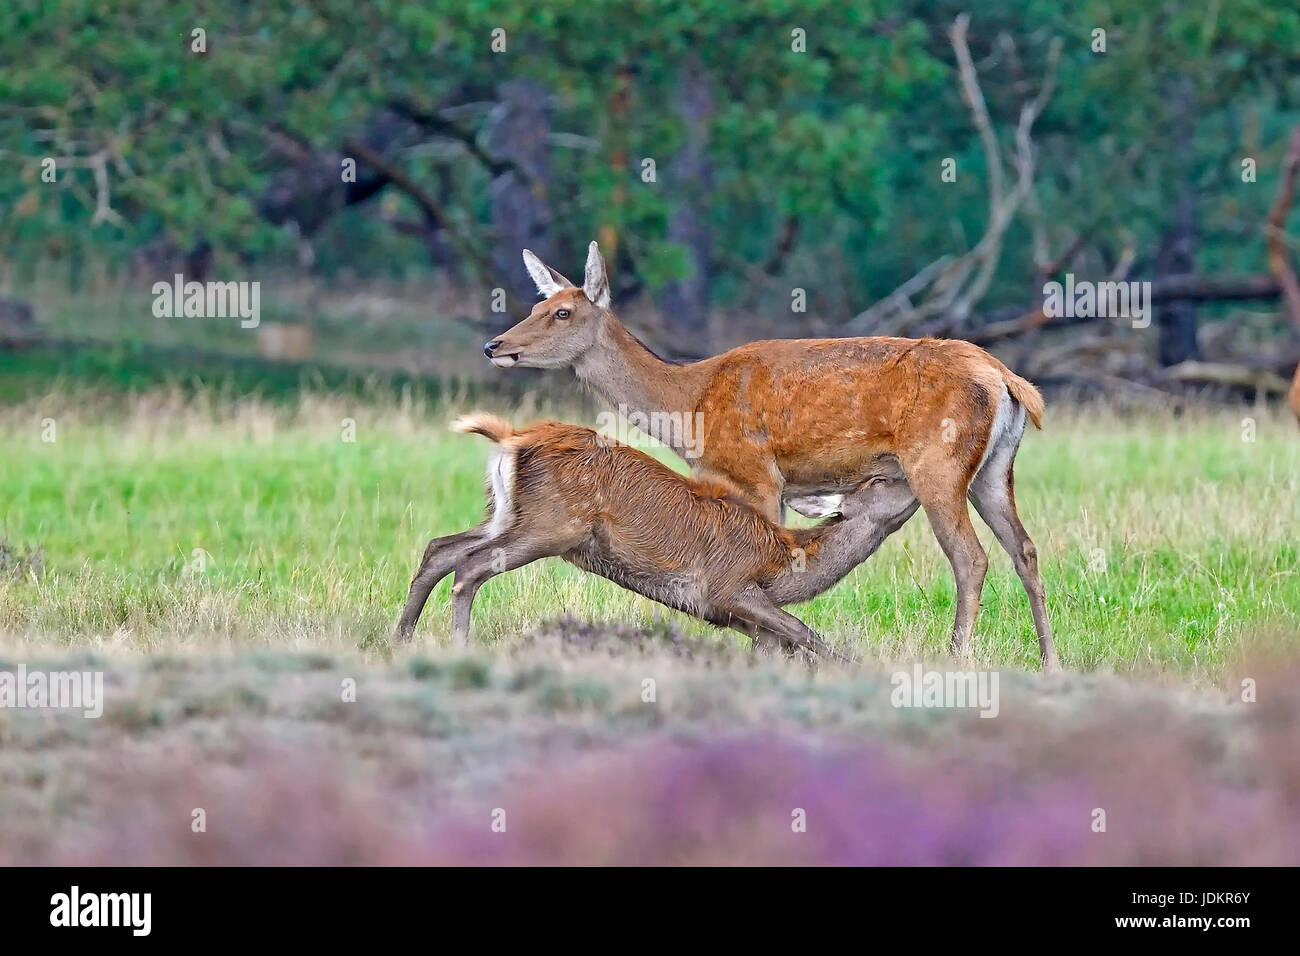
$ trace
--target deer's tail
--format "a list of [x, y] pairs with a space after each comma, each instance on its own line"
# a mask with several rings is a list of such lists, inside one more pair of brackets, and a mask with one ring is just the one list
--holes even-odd
[[454, 432], [479, 434], [498, 444], [513, 436], [515, 432], [511, 424], [500, 417], [486, 412], [476, 412], [461, 416], [452, 422], [450, 429]]
[[1044, 410], [1044, 402], [1040, 392], [1031, 382], [1013, 372], [997, 359], [992, 359], [1000, 371], [1005, 385], [1011, 397], [1023, 407], [1035, 427], [1041, 430]]

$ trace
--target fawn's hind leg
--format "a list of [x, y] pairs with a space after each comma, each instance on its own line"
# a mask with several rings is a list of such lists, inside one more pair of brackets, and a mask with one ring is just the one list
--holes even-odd
[[521, 539], [513, 541], [497, 538], [479, 543], [455, 569], [455, 582], [452, 592], [452, 609], [453, 613], [452, 638], [457, 646], [465, 646], [468, 641], [472, 605], [479, 588], [492, 577], [524, 566], [542, 558], [556, 556], [570, 549], [569, 542]]
[[407, 601], [397, 627], [396, 638], [403, 641], [410, 638], [430, 594], [439, 581], [457, 567], [481, 541], [484, 533], [480, 527], [468, 531], [431, 540], [426, 548], [420, 565], [412, 580]]

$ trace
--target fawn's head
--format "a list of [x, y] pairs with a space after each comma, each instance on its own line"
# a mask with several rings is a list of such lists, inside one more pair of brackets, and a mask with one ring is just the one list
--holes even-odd
[[484, 354], [498, 367], [521, 366], [539, 368], [555, 368], [570, 365], [593, 346], [601, 324], [609, 313], [610, 299], [608, 276], [597, 242], [590, 243], [583, 285], [579, 288], [528, 250], [523, 251], [524, 263], [544, 300], [536, 305], [526, 318], [485, 345]]
[[820, 518], [835, 515], [846, 521], [865, 517], [872, 522], [885, 523], [905, 513], [909, 516], [916, 503], [916, 499], [908, 482], [901, 472], [896, 475], [873, 475], [848, 494], [816, 494], [797, 496], [786, 499], [786, 505], [806, 517]]

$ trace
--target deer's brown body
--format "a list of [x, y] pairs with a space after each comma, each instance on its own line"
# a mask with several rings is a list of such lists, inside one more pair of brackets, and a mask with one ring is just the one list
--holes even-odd
[[[968, 652], [988, 561], [967, 512], [968, 496], [1011, 558], [1029, 597], [1044, 668], [1059, 667], [1034, 547], [1015, 509], [1012, 466], [1027, 419], [1039, 427], [1044, 404], [1036, 388], [982, 349], [960, 340], [876, 338], [759, 341], [698, 362], [682, 365], [662, 361], [641, 343], [612, 314], [603, 260], [593, 242], [582, 289], [526, 252], [525, 262], [545, 299], [521, 322], [484, 348], [498, 366], [572, 367], [579, 378], [612, 406], [650, 423], [652, 435], [685, 456], [700, 479], [726, 479], [772, 521], [780, 520], [783, 500], [853, 488], [876, 468], [896, 466], [904, 473], [953, 569], [958, 589], [951, 648], [958, 654]], [[654, 427], [664, 411], [703, 423], [703, 442], [689, 450], [677, 436]]]
[[725, 486], [683, 477], [638, 450], [608, 441], [587, 428], [548, 421], [519, 432], [495, 416], [480, 414], [460, 419], [453, 428], [485, 435], [498, 445], [490, 462], [491, 516], [475, 530], [431, 541], [415, 577], [397, 633], [408, 638], [433, 587], [448, 573], [457, 573], [453, 597], [453, 636], [462, 643], [467, 638], [473, 596], [488, 577], [554, 555], [652, 599], [715, 624], [742, 629], [760, 643], [768, 638], [823, 654], [828, 650], [818, 637], [779, 606], [808, 599], [831, 586], [865, 558], [915, 510], [916, 502], [899, 473], [871, 475], [870, 489], [844, 498], [843, 516], [809, 529], [788, 529], [772, 523]]
[[[1025, 409], [1037, 425], [1043, 408], [1035, 389], [977, 346], [957, 340], [880, 338], [759, 341], [689, 366], [670, 366], [666, 378], [684, 386], [690, 411], [701, 413], [704, 426], [703, 455], [692, 465], [697, 476], [726, 478], [770, 517], [777, 518], [781, 498], [834, 491], [853, 486], [883, 458], [921, 466], [935, 444], [946, 445], [943, 456], [969, 485], [985, 456], [1004, 395]], [[604, 393], [600, 377], [584, 376], [598, 393]], [[924, 484], [925, 474], [914, 476]]]

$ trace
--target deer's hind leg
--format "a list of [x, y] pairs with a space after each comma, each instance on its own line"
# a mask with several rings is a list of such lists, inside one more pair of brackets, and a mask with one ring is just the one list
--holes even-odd
[[1024, 411], [1018, 410], [1017, 426], [1003, 435], [992, 450], [984, 465], [971, 483], [969, 496], [977, 511], [1010, 557], [1028, 596], [1040, 650], [1040, 662], [1044, 672], [1060, 671], [1060, 665], [1047, 612], [1045, 590], [1039, 569], [1036, 548], [1019, 518], [1015, 503], [1013, 465], [1024, 426]]

